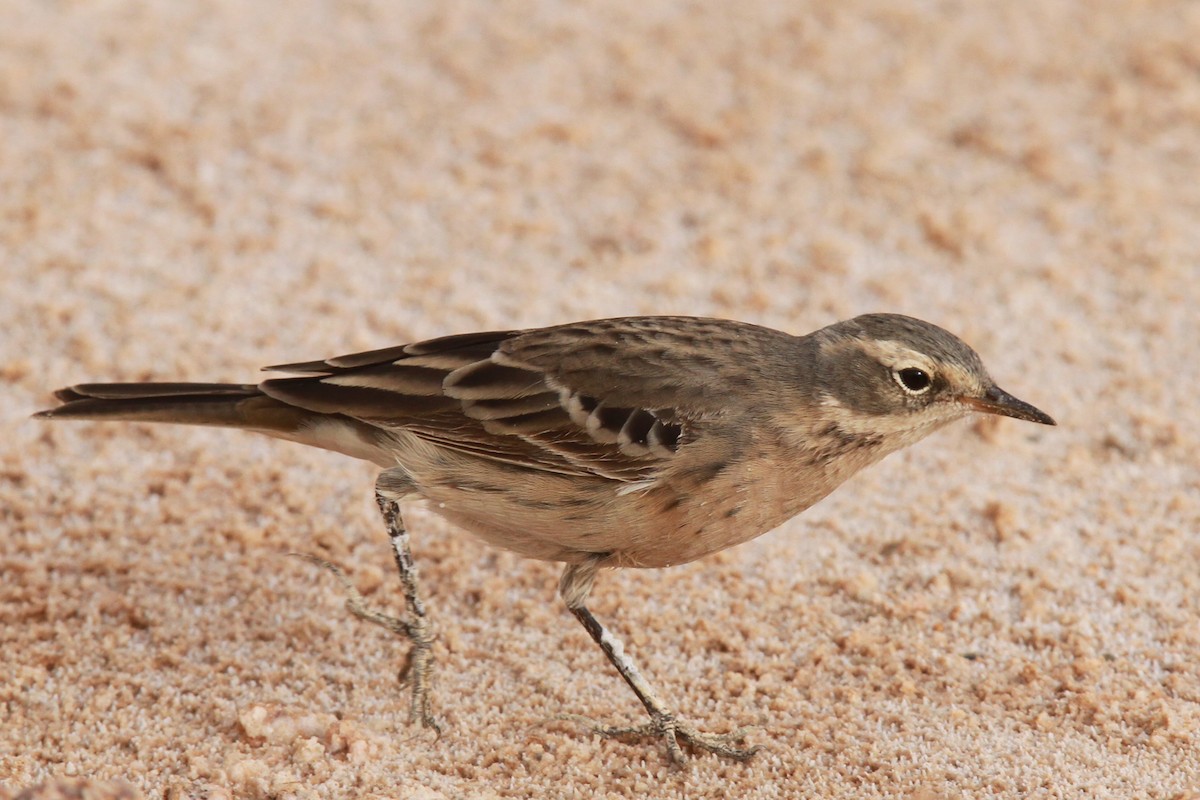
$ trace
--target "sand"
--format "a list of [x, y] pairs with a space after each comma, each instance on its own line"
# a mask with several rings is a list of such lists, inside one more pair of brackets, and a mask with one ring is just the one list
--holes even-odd
[[[0, 13], [0, 676], [0, 797], [344, 798], [1200, 797], [1200, 375], [1200, 6], [1192, 2], [838, 3], [528, 2], [2, 2]], [[440, 740], [408, 723], [408, 696], [396, 680], [405, 645], [346, 614], [336, 581], [288, 552], [318, 553], [341, 564], [374, 604], [398, 610], [397, 582], [373, 503], [371, 465], [238, 432], [130, 425], [54, 424], [28, 419], [59, 386], [86, 380], [256, 380], [257, 368], [475, 329], [521, 327], [620, 314], [685, 313], [738, 318], [797, 332], [880, 309], [912, 314], [954, 330], [977, 348], [1002, 386], [1060, 419], [1054, 430], [1006, 420], [960, 423], [875, 467], [781, 529], [734, 550], [682, 568], [602, 575], [592, 603], [679, 712], [714, 732], [750, 724], [763, 751], [747, 766], [702, 756], [675, 770], [655, 742], [601, 741], [555, 715], [574, 712], [624, 724], [642, 721], [637, 702], [555, 596], [557, 568], [492, 551], [420, 508], [412, 513], [415, 547], [438, 630]]]

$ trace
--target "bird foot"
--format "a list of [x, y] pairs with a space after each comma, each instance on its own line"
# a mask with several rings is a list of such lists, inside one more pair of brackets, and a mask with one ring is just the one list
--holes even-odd
[[355, 617], [380, 626], [409, 640], [412, 646], [406, 656], [398, 676], [400, 683], [409, 685], [412, 694], [409, 716], [409, 722], [419, 721], [424, 727], [433, 729], [440, 737], [443, 729], [442, 723], [432, 711], [432, 687], [433, 669], [432, 646], [435, 638], [426, 619], [422, 617], [406, 618], [389, 615], [370, 608], [365, 599], [339, 566], [319, 557], [303, 553], [292, 553], [297, 557], [329, 571], [340, 584], [345, 595], [345, 606]]
[[708, 752], [720, 757], [740, 761], [747, 761], [763, 748], [761, 744], [745, 748], [735, 746], [743, 743], [747, 734], [756, 728], [752, 726], [739, 728], [727, 734], [713, 734], [703, 733], [689, 723], [669, 713], [652, 713], [650, 722], [638, 726], [618, 727], [603, 725], [589, 718], [577, 715], [562, 715], [560, 719], [572, 721], [582, 725], [593, 733], [606, 738], [630, 738], [653, 737], [663, 740], [674, 763], [681, 766], [686, 760], [682, 745], [686, 745], [694, 751]]
[[409, 722], [419, 721], [424, 727], [433, 729], [439, 737], [443, 730], [442, 723], [432, 711], [432, 691], [433, 665], [432, 648], [433, 638], [426, 629], [421, 631], [420, 638], [415, 636], [411, 637], [412, 645], [398, 676], [402, 685], [407, 682], [412, 695], [409, 716]]

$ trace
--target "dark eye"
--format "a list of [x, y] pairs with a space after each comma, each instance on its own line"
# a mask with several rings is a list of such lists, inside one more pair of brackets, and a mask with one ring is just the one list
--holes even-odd
[[906, 391], [915, 394], [919, 394], [923, 393], [929, 389], [932, 381], [929, 375], [924, 371], [918, 368], [912, 367], [900, 369], [894, 373], [897, 380]]

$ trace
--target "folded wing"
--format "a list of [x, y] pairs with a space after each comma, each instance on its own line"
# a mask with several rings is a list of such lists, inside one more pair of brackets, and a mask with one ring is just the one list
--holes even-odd
[[[319, 413], [345, 415], [384, 428], [401, 428], [440, 447], [538, 470], [571, 475], [595, 475], [622, 482], [646, 481], [687, 442], [690, 429], [704, 419], [703, 390], [683, 391], [670, 376], [656, 378], [647, 392], [645, 379], [670, 342], [652, 342], [648, 352], [639, 353], [638, 342], [626, 342], [619, 350], [608, 347], [620, 332], [601, 322], [599, 330], [580, 325], [529, 331], [506, 331], [453, 336], [326, 360], [270, 368], [303, 373], [302, 377], [271, 379], [259, 385], [262, 392], [279, 401]], [[704, 371], [703, 363], [691, 367]]]

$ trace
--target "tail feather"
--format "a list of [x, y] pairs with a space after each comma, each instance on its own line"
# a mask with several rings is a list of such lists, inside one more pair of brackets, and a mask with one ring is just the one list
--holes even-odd
[[261, 394], [253, 384], [192, 383], [173, 382], [158, 382], [154, 383], [91, 383], [75, 385], [57, 390], [53, 395], [64, 403], [87, 398], [92, 399], [141, 399], [192, 396], [214, 397], [221, 396], [233, 396], [246, 397]]
[[58, 390], [55, 395], [62, 405], [34, 414], [37, 418], [82, 420], [159, 422], [244, 429], [341, 453], [370, 461], [385, 467], [395, 465], [388, 434], [373, 425], [335, 412], [327, 413], [302, 408], [268, 396], [254, 385], [203, 383], [100, 383], [75, 385]]
[[246, 428], [267, 432], [293, 432], [312, 413], [268, 398], [253, 385], [182, 383], [112, 383], [108, 384], [81, 384], [58, 390], [54, 395], [63, 405], [36, 413], [40, 418], [141, 421]]

